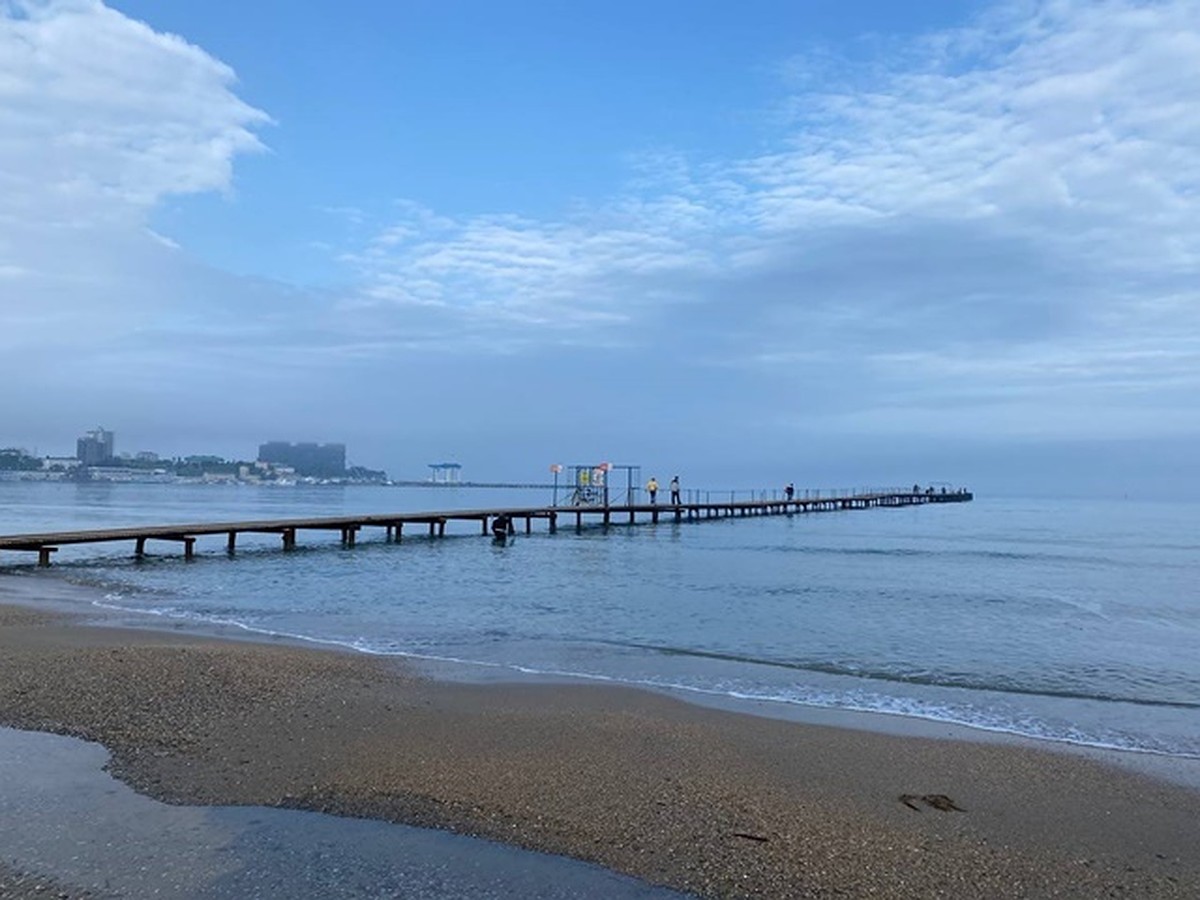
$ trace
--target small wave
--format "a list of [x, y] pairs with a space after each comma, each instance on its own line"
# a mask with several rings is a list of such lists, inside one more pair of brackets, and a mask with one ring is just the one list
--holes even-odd
[[1088, 734], [1072, 727], [1054, 726], [1047, 722], [1026, 718], [1015, 721], [973, 710], [962, 710], [942, 705], [928, 705], [906, 698], [881, 697], [871, 700], [830, 695], [826, 697], [790, 697], [785, 695], [747, 691], [717, 691], [695, 688], [685, 688], [705, 693], [724, 694], [738, 699], [782, 703], [801, 706], [898, 716], [963, 726], [977, 730], [1085, 747], [1200, 760], [1200, 749], [1187, 749], [1151, 739], [1129, 735], [1102, 735]]
[[962, 559], [973, 560], [1027, 562], [1031, 561], [1099, 565], [1128, 565], [1128, 562], [1119, 562], [1109, 557], [1091, 554], [1056, 553], [1043, 551], [993, 550], [954, 548], [870, 547], [844, 547], [809, 545], [775, 545], [770, 547], [748, 546], [734, 547], [740, 552], [753, 552], [790, 553], [842, 557], [884, 557], [889, 558]]
[[740, 701], [775, 703], [813, 708], [895, 716], [960, 726], [981, 731], [1083, 747], [1200, 760], [1200, 749], [1188, 749], [1130, 735], [1092, 735], [1070, 727], [1060, 727], [1035, 719], [1010, 720], [978, 711], [923, 703], [912, 699], [871, 695], [867, 697], [820, 692], [798, 695], [704, 687], [665, 679], [616, 677], [597, 673], [515, 664], [507, 664], [441, 656], [399, 653], [408, 657], [502, 669], [535, 676], [600, 682], [618, 685], [734, 699]]
[[[498, 661], [417, 650], [366, 638], [338, 639], [276, 629], [232, 618], [191, 612], [174, 607], [136, 607], [120, 604], [120, 594], [110, 594], [103, 600], [93, 600], [93, 605], [115, 611], [188, 621], [200, 626], [234, 628], [252, 635], [353, 651], [369, 655], [468, 666], [533, 676], [579, 680], [734, 699], [824, 709], [892, 715], [963, 726], [979, 730], [1092, 748], [1200, 759], [1200, 749], [1167, 745], [1152, 738], [1121, 734], [1090, 734], [1030, 717], [1003, 716], [973, 708], [930, 703], [913, 698], [871, 693], [814, 690], [789, 692], [698, 685], [665, 678], [615, 676], [602, 673]], [[931, 679], [899, 678], [875, 675], [854, 667], [771, 662], [729, 654], [608, 642], [602, 642], [633, 649], [792, 669], [823, 674], [837, 674], [900, 683], [958, 687]], [[1139, 703], [1144, 701], [1081, 694], [1026, 691], [1007, 691], [1060, 698]], [[1145, 704], [1197, 709], [1200, 704], [1152, 702]], [[973, 689], [1003, 692], [993, 687], [979, 687]]]
[[673, 656], [690, 657], [795, 670], [827, 675], [844, 676], [893, 683], [1043, 697], [1129, 704], [1141, 706], [1186, 709], [1200, 709], [1200, 702], [1169, 700], [1044, 687], [1027, 687], [1002, 681], [977, 681], [961, 677], [957, 678], [925, 672], [901, 673], [870, 669], [856, 664], [819, 661], [796, 662], [758, 658], [734, 653], [615, 641], [601, 641], [594, 642]]

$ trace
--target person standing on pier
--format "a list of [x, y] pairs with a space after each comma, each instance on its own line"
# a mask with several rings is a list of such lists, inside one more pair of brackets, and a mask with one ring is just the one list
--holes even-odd
[[650, 499], [651, 504], [656, 504], [656, 497], [659, 486], [657, 480], [652, 476], [646, 484], [646, 489]]
[[672, 479], [669, 485], [671, 494], [671, 505], [680, 505], [680, 487], [679, 476], [675, 475]]
[[795, 491], [793, 483], [789, 482], [785, 488], [785, 494], [786, 500], [790, 502], [793, 500]]

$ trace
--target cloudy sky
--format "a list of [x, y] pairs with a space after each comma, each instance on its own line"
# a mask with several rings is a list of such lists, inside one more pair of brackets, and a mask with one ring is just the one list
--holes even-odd
[[427, 461], [458, 459], [469, 478], [539, 478], [551, 462], [627, 462], [699, 486], [846, 485], [948, 480], [1002, 493], [1200, 489], [1200, 0], [942, 0], [911, 5], [884, 0], [608, 1], [604, 3], [351, 0], [347, 3], [0, 0], [0, 379], [0, 445], [69, 453], [79, 432], [99, 424], [117, 431], [118, 449], [250, 457], [265, 439], [346, 441], [351, 461], [421, 478]]

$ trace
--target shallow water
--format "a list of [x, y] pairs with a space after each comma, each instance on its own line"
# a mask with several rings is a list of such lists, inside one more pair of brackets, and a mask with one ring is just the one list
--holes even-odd
[[[136, 563], [128, 545], [62, 549], [48, 575], [33, 569], [29, 555], [0, 555], [0, 565], [22, 576], [62, 578], [97, 588], [103, 605], [137, 617], [156, 616], [344, 645], [364, 652], [467, 661], [513, 673], [554, 673], [680, 689], [702, 695], [900, 714], [1059, 741], [1200, 757], [1200, 505], [980, 499], [973, 503], [745, 519], [545, 532], [544, 522], [506, 546], [496, 546], [469, 523], [442, 540], [413, 535], [397, 546], [365, 531], [355, 549], [342, 549], [334, 536], [302, 532], [300, 550], [283, 554], [275, 537], [239, 538], [239, 553], [228, 558], [220, 535], [199, 541], [199, 559], [185, 564], [172, 544], [150, 545], [161, 554]], [[437, 489], [0, 483], [0, 533], [172, 521], [209, 521], [545, 503], [544, 493]]]
[[683, 894], [650, 886], [592, 865], [442, 832], [307, 812], [256, 807], [174, 807], [142, 796], [102, 771], [109, 755], [102, 747], [71, 738], [0, 728], [0, 841], [4, 862], [19, 870], [107, 896], [199, 900], [241, 900], [247, 898], [341, 897], [476, 898], [681, 898]]

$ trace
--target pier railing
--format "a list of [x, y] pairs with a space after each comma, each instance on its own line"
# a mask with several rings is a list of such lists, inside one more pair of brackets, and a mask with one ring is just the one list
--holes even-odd
[[[797, 488], [792, 496], [794, 500], [842, 499], [867, 496], [882, 496], [931, 492], [938, 495], [963, 492], [964, 488], [939, 483], [937, 487], [920, 485], [915, 493], [912, 486], [878, 486], [815, 488]], [[772, 488], [684, 488], [681, 492], [681, 499], [684, 504], [695, 504], [786, 501], [785, 487]], [[611, 505], [615, 506], [627, 503], [650, 503], [644, 488], [633, 488], [633, 497], [627, 499], [627, 492], [623, 491]], [[572, 507], [568, 497], [561, 498], [559, 507]], [[670, 493], [661, 485], [658, 494], [662, 496]]]

